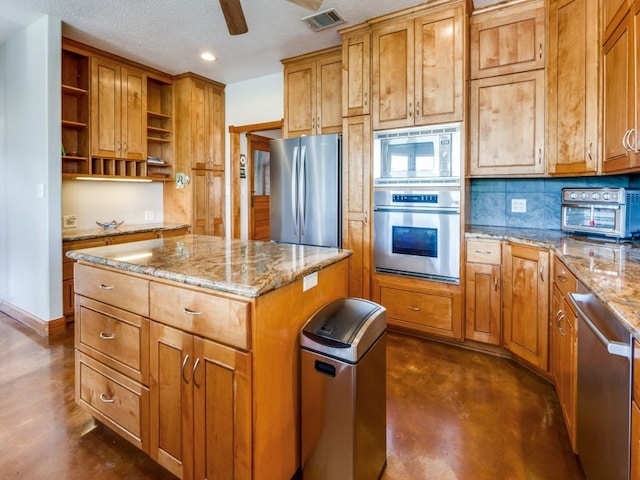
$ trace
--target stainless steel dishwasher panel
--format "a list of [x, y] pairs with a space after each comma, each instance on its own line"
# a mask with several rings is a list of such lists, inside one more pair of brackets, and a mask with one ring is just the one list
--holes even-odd
[[579, 286], [579, 293], [570, 295], [578, 314], [577, 446], [579, 457], [587, 478], [595, 480], [628, 480], [630, 475], [630, 442], [631, 372], [632, 353], [631, 342], [631, 335], [604, 305], [583, 287]]

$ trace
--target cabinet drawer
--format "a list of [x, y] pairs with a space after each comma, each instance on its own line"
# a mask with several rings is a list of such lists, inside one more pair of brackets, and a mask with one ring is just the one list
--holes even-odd
[[387, 310], [387, 316], [391, 319], [396, 319], [416, 324], [428, 326], [433, 329], [440, 330], [444, 332], [448, 332], [452, 330], [452, 320], [454, 316], [453, 307], [453, 301], [451, 296], [431, 294], [386, 287], [381, 287], [381, 303]]
[[149, 452], [148, 433], [149, 393], [147, 388], [80, 352], [76, 352], [76, 401], [98, 419], [132, 443], [147, 453]]
[[501, 265], [501, 242], [488, 240], [477, 240], [467, 240], [467, 262], [497, 265]]
[[560, 259], [556, 256], [554, 256], [553, 267], [553, 279], [554, 283], [560, 290], [563, 296], [565, 296], [570, 292], [575, 292], [577, 289], [577, 282], [576, 278], [568, 269]]
[[129, 311], [144, 316], [149, 316], [149, 281], [128, 275], [112, 271], [80, 264], [76, 264], [75, 271], [75, 289], [76, 293]]
[[246, 350], [250, 349], [250, 318], [249, 303], [184, 288], [151, 282], [150, 291], [150, 316], [153, 320], [223, 343]]
[[75, 320], [75, 340], [76, 348], [106, 364], [110, 367], [144, 384], [148, 384], [148, 366], [149, 324], [148, 319], [78, 295]]
[[115, 235], [110, 238], [110, 244], [118, 244], [132, 242], [148, 240], [155, 239], [160, 236], [159, 232], [141, 232], [139, 233], [133, 233], [122, 235]]

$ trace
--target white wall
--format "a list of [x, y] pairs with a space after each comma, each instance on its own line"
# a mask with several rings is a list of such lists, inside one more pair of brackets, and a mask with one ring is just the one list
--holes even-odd
[[[105, 182], [70, 180], [63, 180], [62, 185], [62, 216], [74, 214], [77, 218], [77, 229], [84, 229], [96, 228], [96, 221], [102, 222], [115, 220], [119, 222], [124, 220], [126, 225], [152, 223], [158, 223], [163, 221], [163, 186], [162, 182], [145, 183]], [[146, 219], [145, 212], [152, 212], [152, 218]]]
[[[226, 106], [225, 104], [226, 126], [225, 132], [229, 131], [229, 125], [238, 126], [272, 122], [281, 120], [284, 115], [284, 89], [283, 72], [246, 81], [228, 85], [225, 90]], [[248, 234], [247, 215], [247, 205], [244, 200], [241, 204], [241, 237], [246, 239]], [[227, 210], [226, 215], [227, 235], [230, 235], [230, 200], [231, 192], [229, 174], [226, 179], [226, 200]], [[230, 154], [229, 135], [225, 134], [226, 141], [225, 150], [227, 172], [230, 172]], [[241, 179], [241, 199], [246, 200], [248, 179]], [[241, 152], [246, 154], [246, 143], [244, 137], [241, 142]]]
[[62, 317], [62, 293], [60, 203], [61, 188], [60, 129], [61, 108], [60, 103], [60, 74], [61, 20], [45, 16], [15, 34], [0, 46], [0, 105], [2, 114], [0, 140], [0, 298], [45, 321]]

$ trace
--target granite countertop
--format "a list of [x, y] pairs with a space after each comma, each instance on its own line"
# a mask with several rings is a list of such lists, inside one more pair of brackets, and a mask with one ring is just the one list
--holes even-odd
[[256, 297], [269, 292], [348, 257], [353, 252], [343, 249], [243, 240], [197, 235], [180, 236], [69, 251], [66, 256], [80, 261], [112, 267], [120, 270], [138, 273], [223, 292], [249, 297]]
[[170, 230], [174, 230], [182, 228], [190, 228], [190, 225], [186, 224], [156, 223], [151, 224], [124, 224], [116, 228], [110, 228], [106, 229], [99, 227], [88, 229], [76, 229], [64, 230], [62, 234], [62, 240], [65, 242], [90, 239], [109, 236], [125, 235], [127, 234], [149, 232]]
[[573, 274], [598, 298], [606, 304], [611, 311], [632, 334], [636, 339], [640, 340], [640, 243], [636, 241], [630, 242], [619, 242], [569, 235], [557, 230], [545, 230], [499, 227], [468, 226], [466, 232], [467, 238], [481, 238], [505, 240], [515, 243], [525, 244], [551, 249], [566, 265]]

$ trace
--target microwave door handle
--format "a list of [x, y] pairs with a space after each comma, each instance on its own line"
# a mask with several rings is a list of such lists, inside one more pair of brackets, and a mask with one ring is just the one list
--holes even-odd
[[295, 146], [293, 151], [292, 160], [291, 187], [291, 212], [293, 219], [294, 235], [298, 235], [299, 222], [297, 209], [298, 205], [298, 146]]
[[299, 184], [298, 191], [299, 189], [298, 205], [300, 224], [300, 231], [301, 235], [306, 235], [306, 145], [301, 146]]

